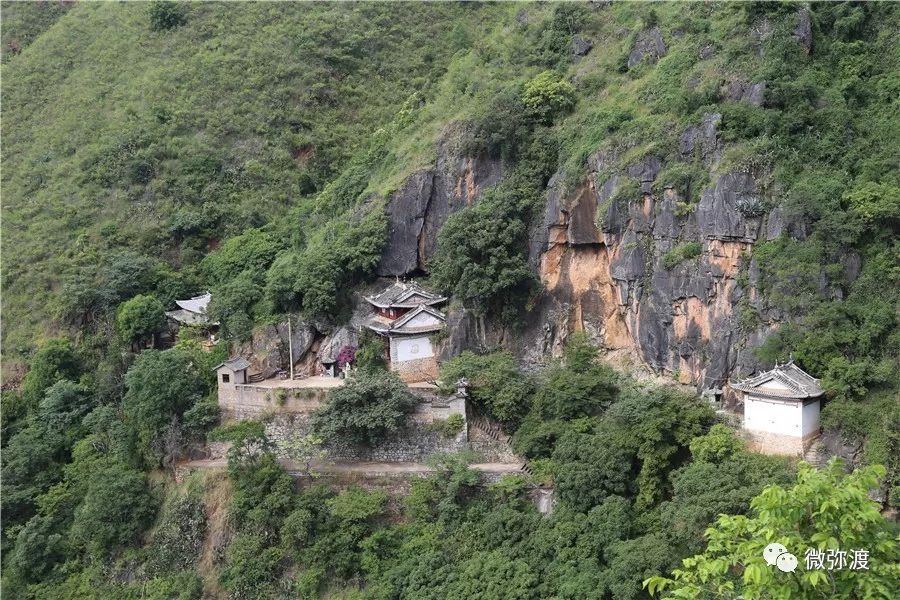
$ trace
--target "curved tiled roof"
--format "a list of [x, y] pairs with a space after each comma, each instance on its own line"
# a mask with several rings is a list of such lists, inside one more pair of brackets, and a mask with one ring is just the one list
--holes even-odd
[[381, 308], [395, 307], [412, 308], [421, 305], [430, 305], [444, 302], [446, 298], [433, 293], [416, 284], [397, 281], [381, 292], [373, 296], [365, 296], [366, 300], [375, 306]]
[[[445, 315], [439, 311], [429, 306], [423, 304], [395, 320], [390, 320], [378, 315], [372, 316], [366, 323], [367, 327], [379, 333], [398, 334], [408, 334], [425, 333], [438, 331], [444, 327], [444, 323], [446, 319]], [[429, 314], [439, 320], [440, 323], [414, 327], [406, 326], [416, 316], [424, 312]]]
[[[771, 370], [737, 383], [730, 384], [733, 389], [767, 396], [799, 399], [819, 397], [825, 393], [819, 384], [819, 380], [814, 378], [799, 368], [792, 360], [785, 365], [777, 365]], [[766, 388], [760, 389], [764, 384], [772, 380], [787, 388], [782, 390]]]
[[201, 295], [193, 297], [187, 300], [177, 300], [175, 301], [178, 306], [186, 311], [197, 314], [205, 314], [208, 305], [211, 299], [211, 292], [207, 292]]

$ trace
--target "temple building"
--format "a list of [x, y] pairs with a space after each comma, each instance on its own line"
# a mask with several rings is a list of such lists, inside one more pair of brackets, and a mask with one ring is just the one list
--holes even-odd
[[391, 370], [397, 372], [406, 383], [436, 380], [438, 373], [438, 366], [431, 337], [445, 327], [446, 317], [435, 306], [446, 301], [446, 297], [439, 296], [415, 284], [397, 281], [379, 294], [364, 297], [374, 308], [376, 312], [366, 321], [366, 327], [385, 339], [386, 357]]
[[820, 403], [824, 393], [817, 380], [798, 367], [791, 361], [783, 365], [776, 364], [773, 369], [740, 382], [731, 384], [731, 388], [744, 394], [744, 418], [743, 427], [750, 439], [753, 449], [766, 454], [787, 455], [801, 455], [820, 432]]
[[216, 343], [216, 334], [219, 326], [219, 322], [211, 322], [207, 315], [207, 307], [211, 299], [211, 294], [207, 292], [201, 295], [185, 300], [175, 300], [178, 309], [166, 312], [166, 316], [172, 325], [173, 332], [183, 326], [191, 327], [201, 331], [206, 335], [206, 347]]

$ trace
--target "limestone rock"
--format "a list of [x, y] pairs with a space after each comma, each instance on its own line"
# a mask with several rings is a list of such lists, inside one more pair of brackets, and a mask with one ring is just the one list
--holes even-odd
[[436, 250], [438, 232], [451, 214], [462, 208], [473, 204], [485, 189], [496, 184], [501, 174], [501, 162], [485, 155], [465, 156], [460, 153], [456, 139], [465, 134], [463, 125], [448, 129], [438, 145], [438, 157], [433, 167], [415, 172], [403, 184], [400, 189], [389, 197], [386, 210], [389, 223], [389, 235], [376, 272], [380, 276], [401, 276], [427, 271], [428, 262]]
[[810, 11], [805, 7], [799, 9], [797, 13], [798, 17], [798, 23], [796, 27], [793, 31], [793, 36], [799, 43], [803, 49], [805, 54], [808, 55], [812, 52], [813, 46], [812, 21]]
[[766, 88], [766, 81], [752, 83], [740, 80], [736, 80], [727, 84], [723, 91], [723, 96], [729, 100], [743, 102], [759, 107], [764, 105]]
[[576, 59], [585, 56], [590, 52], [594, 45], [592, 40], [577, 35], [572, 37], [571, 48], [572, 54]]
[[637, 38], [628, 57], [627, 66], [630, 69], [642, 62], [645, 58], [652, 64], [656, 63], [658, 59], [665, 55], [667, 50], [663, 39], [658, 27], [654, 27], [640, 33]]
[[680, 138], [679, 150], [682, 157], [688, 160], [698, 155], [706, 163], [717, 162], [721, 156], [722, 150], [718, 129], [722, 117], [721, 113], [703, 113], [700, 125], [692, 125], [687, 128]]
[[701, 235], [706, 238], [734, 240], [734, 239], [755, 240], [758, 235], [760, 223], [759, 219], [749, 219], [741, 212], [740, 207], [763, 201], [756, 182], [748, 173], [734, 171], [725, 174], [718, 179], [711, 188], [703, 192], [696, 212]]
[[375, 273], [381, 276], [402, 275], [415, 271], [419, 266], [419, 245], [426, 214], [432, 194], [434, 176], [431, 171], [417, 171], [407, 178], [400, 190], [391, 195], [387, 203], [388, 237]]
[[[237, 350], [237, 354], [243, 356], [249, 360], [251, 364], [250, 373], [261, 373], [266, 377], [270, 377], [280, 370], [289, 370], [289, 348], [287, 326], [287, 322], [280, 322], [274, 325], [267, 325], [258, 327], [253, 330], [250, 340], [240, 345]], [[312, 324], [296, 318], [292, 323], [291, 340], [294, 362], [298, 361], [312, 346], [318, 334], [317, 330]]]
[[627, 167], [626, 171], [628, 175], [636, 179], [640, 182], [641, 192], [645, 194], [651, 194], [653, 183], [662, 166], [660, 159], [651, 155], [645, 157], [638, 162]]
[[328, 363], [336, 362], [338, 356], [340, 352], [344, 347], [349, 346], [357, 347], [359, 342], [357, 332], [354, 328], [348, 327], [342, 327], [326, 335], [319, 346], [318, 355], [319, 362]]

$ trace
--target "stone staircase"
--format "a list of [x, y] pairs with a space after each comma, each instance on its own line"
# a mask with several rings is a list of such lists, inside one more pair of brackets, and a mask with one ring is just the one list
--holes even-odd
[[[497, 423], [493, 422], [480, 412], [469, 408], [468, 420], [469, 427], [474, 428], [499, 444], [508, 448], [510, 454], [512, 454], [510, 438]], [[521, 471], [527, 475], [534, 475], [527, 461], [519, 457], [516, 457], [522, 462]], [[470, 429], [470, 440], [477, 439], [477, 435], [473, 436]]]
[[820, 439], [814, 439], [803, 454], [803, 460], [804, 460], [817, 469], [822, 468], [825, 466], [829, 458], [828, 452], [825, 446]]

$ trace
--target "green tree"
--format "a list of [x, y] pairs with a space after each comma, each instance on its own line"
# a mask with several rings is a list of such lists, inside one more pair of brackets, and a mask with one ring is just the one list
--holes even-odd
[[267, 545], [265, 538], [259, 535], [250, 533], [239, 533], [228, 546], [225, 557], [225, 563], [219, 575], [219, 581], [229, 593], [229, 597], [238, 600], [249, 600], [268, 596], [273, 589], [275, 581], [282, 568], [283, 551], [278, 547]]
[[2, 454], [2, 476], [3, 484], [2, 507], [6, 524], [24, 521], [32, 513], [33, 505], [37, 497], [62, 478], [62, 467], [68, 461], [73, 444], [83, 435], [82, 419], [90, 409], [92, 398], [84, 386], [65, 380], [60, 380], [47, 389], [43, 399], [27, 421], [26, 426], [12, 437]]
[[618, 397], [615, 372], [609, 367], [596, 363], [598, 353], [584, 334], [575, 334], [567, 343], [564, 353], [564, 364], [550, 368], [538, 388], [534, 398], [534, 409], [542, 420], [553, 419], [572, 419], [600, 414]]
[[419, 402], [402, 381], [393, 373], [360, 372], [358, 376], [330, 392], [326, 404], [313, 415], [313, 427], [324, 439], [331, 442], [367, 445], [376, 445], [403, 426], [407, 417]]
[[150, 491], [144, 474], [121, 464], [113, 464], [91, 475], [84, 499], [75, 511], [71, 534], [73, 542], [95, 556], [103, 556], [116, 547], [133, 542], [138, 534], [149, 524], [156, 511], [156, 501]]
[[229, 464], [251, 463], [273, 450], [273, 445], [266, 435], [264, 423], [258, 421], [242, 420], [220, 426], [209, 433], [209, 440], [217, 442], [230, 442], [231, 446], [228, 452]]
[[466, 305], [484, 313], [499, 314], [506, 305], [523, 299], [535, 285], [535, 279], [528, 266], [524, 251], [527, 246], [527, 226], [515, 213], [515, 207], [499, 201], [492, 201], [487, 195], [478, 204], [454, 213], [438, 234], [438, 250], [430, 266], [432, 282], [438, 289], [451, 294]]
[[556, 489], [560, 499], [575, 510], [586, 511], [610, 496], [632, 496], [634, 492], [634, 474], [636, 470], [636, 452], [625, 431], [608, 430], [602, 434], [583, 434], [572, 431], [565, 433], [559, 441], [553, 454]]
[[744, 445], [737, 437], [732, 429], [722, 424], [716, 424], [711, 427], [709, 432], [705, 435], [694, 438], [689, 445], [691, 453], [696, 461], [708, 463], [717, 463], [731, 459], [743, 451]]
[[295, 432], [280, 444], [280, 449], [287, 458], [291, 460], [294, 464], [302, 467], [304, 473], [308, 475], [312, 473], [312, 463], [316, 461], [322, 462], [327, 456], [328, 452], [322, 448], [324, 441], [321, 437], [314, 434], [309, 434], [303, 435]]
[[900, 187], [886, 183], [865, 182], [865, 184], [848, 192], [844, 198], [854, 212], [859, 215], [867, 225], [876, 226], [881, 224], [888, 225], [892, 224], [896, 227], [900, 218]]
[[258, 229], [247, 229], [242, 234], [230, 238], [226, 241], [215, 251], [206, 256], [201, 263], [202, 269], [213, 286], [219, 286], [235, 278], [244, 271], [249, 271], [255, 276], [262, 276], [274, 260], [281, 249], [281, 245], [269, 234]]
[[62, 379], [76, 380], [81, 372], [81, 362], [71, 342], [67, 339], [55, 338], [44, 343], [36, 353], [31, 362], [29, 371], [25, 377], [22, 386], [23, 399], [29, 407], [36, 407], [47, 389], [56, 382]]
[[125, 375], [126, 392], [123, 398], [123, 406], [126, 420], [137, 438], [137, 451], [152, 464], [157, 463], [162, 457], [162, 453], [153, 446], [173, 418], [180, 419], [183, 413], [204, 396], [208, 389], [208, 378], [200, 370], [199, 362], [192, 354], [181, 348], [174, 348], [164, 351], [150, 350], [141, 354]]
[[123, 339], [133, 344], [144, 340], [160, 331], [166, 324], [165, 308], [155, 296], [147, 295], [139, 295], [119, 305], [116, 317], [116, 328]]
[[508, 352], [497, 352], [480, 355], [466, 351], [441, 366], [441, 380], [448, 386], [454, 386], [459, 379], [464, 378], [469, 381], [471, 398], [492, 416], [510, 429], [514, 430], [527, 413], [531, 405], [531, 397], [534, 388], [529, 378], [521, 373], [514, 357]]
[[[891, 526], [880, 513], [878, 505], [867, 496], [877, 485], [885, 470], [878, 466], [867, 467], [846, 475], [842, 461], [832, 460], [826, 469], [817, 470], [804, 463], [800, 464], [796, 485], [788, 489], [775, 485], [766, 487], [751, 503], [751, 516], [721, 515], [714, 526], [707, 530], [708, 545], [705, 552], [684, 560], [682, 568], [674, 570], [672, 578], [652, 577], [644, 582], [651, 594], [662, 593], [667, 597], [697, 599], [786, 597], [803, 599], [830, 598], [890, 598], [895, 591], [900, 571], [900, 544], [895, 537]], [[824, 551], [829, 549], [848, 551], [861, 549], [869, 552], [867, 570], [837, 569], [830, 571], [806, 568], [804, 557], [807, 550]], [[763, 549], [773, 541], [782, 544], [798, 558], [798, 569], [792, 573], [785, 573], [765, 563]]]
[[185, 23], [186, 19], [185, 5], [179, 2], [168, 0], [153, 0], [148, 7], [148, 11], [152, 30], [161, 31], [171, 29]]
[[356, 367], [361, 370], [366, 370], [370, 369], [379, 370], [386, 369], [384, 338], [381, 337], [368, 330], [360, 337], [359, 346], [355, 357]]
[[522, 102], [527, 114], [538, 123], [549, 126], [557, 116], [571, 110], [575, 104], [575, 89], [573, 85], [560, 79], [554, 71], [544, 71], [528, 82], [524, 87]]
[[211, 300], [208, 307], [208, 313], [210, 318], [220, 323], [223, 337], [240, 341], [247, 341], [251, 336], [258, 304], [263, 297], [264, 291], [261, 284], [261, 276], [249, 270], [244, 270], [236, 273], [228, 280], [213, 288]]

